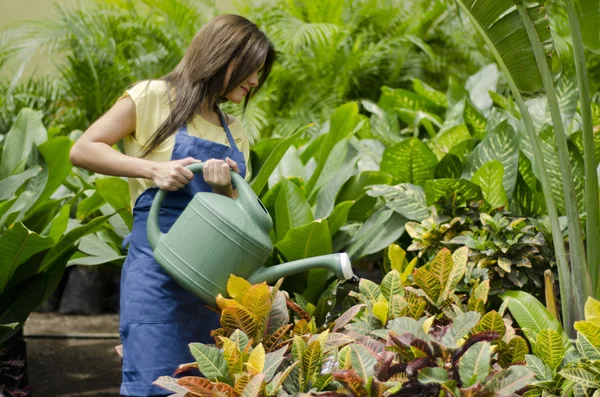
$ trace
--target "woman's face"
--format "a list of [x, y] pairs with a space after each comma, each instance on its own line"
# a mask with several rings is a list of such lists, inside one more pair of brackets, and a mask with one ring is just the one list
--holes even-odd
[[[239, 85], [229, 92], [224, 95], [228, 100], [236, 104], [241, 103], [248, 94], [252, 88], [257, 86], [259, 82], [258, 74], [260, 70], [254, 72], [249, 76]], [[224, 87], [227, 87], [234, 67], [234, 62], [231, 62], [228, 67], [224, 83]]]

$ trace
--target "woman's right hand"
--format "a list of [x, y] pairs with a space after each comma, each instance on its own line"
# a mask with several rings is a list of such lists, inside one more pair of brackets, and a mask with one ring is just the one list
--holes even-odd
[[163, 190], [171, 191], [175, 191], [185, 186], [194, 178], [194, 174], [189, 169], [185, 168], [188, 165], [201, 162], [202, 161], [189, 157], [188, 158], [166, 162], [155, 162], [152, 173], [152, 180], [156, 186]]

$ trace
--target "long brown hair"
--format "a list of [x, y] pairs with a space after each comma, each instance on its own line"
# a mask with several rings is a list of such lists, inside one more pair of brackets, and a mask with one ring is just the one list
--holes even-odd
[[[145, 146], [142, 154], [143, 158], [172, 135], [184, 124], [191, 121], [199, 112], [202, 106], [215, 109], [217, 113], [221, 114], [218, 104], [226, 100], [223, 96], [240, 85], [253, 73], [260, 69], [258, 85], [251, 89], [244, 102], [244, 110], [255, 93], [261, 88], [269, 74], [275, 59], [275, 50], [267, 37], [254, 23], [239, 15], [228, 14], [216, 17], [200, 29], [190, 44], [183, 58], [173, 71], [161, 79], [167, 82], [170, 107], [170, 114]], [[224, 84], [228, 67], [232, 62], [234, 67], [226, 88]]]

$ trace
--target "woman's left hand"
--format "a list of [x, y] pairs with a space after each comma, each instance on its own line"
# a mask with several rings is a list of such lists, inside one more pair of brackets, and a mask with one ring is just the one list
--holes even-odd
[[204, 180], [212, 187], [214, 192], [220, 194], [227, 196], [231, 198], [236, 198], [231, 183], [231, 176], [230, 171], [231, 169], [239, 174], [239, 168], [236, 162], [227, 157], [226, 161], [215, 159], [207, 160], [204, 164], [202, 173], [203, 171]]

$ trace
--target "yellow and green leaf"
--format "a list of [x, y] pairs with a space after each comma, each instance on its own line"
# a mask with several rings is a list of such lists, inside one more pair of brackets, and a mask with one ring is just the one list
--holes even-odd
[[248, 289], [252, 286], [248, 281], [241, 277], [236, 276], [231, 274], [228, 280], [227, 285], [227, 291], [230, 296], [234, 299], [240, 302]]

